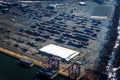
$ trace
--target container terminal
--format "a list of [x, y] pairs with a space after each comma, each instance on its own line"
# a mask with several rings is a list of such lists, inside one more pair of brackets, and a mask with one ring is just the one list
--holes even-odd
[[[119, 6], [119, 1], [111, 0], [69, 0], [61, 1], [63, 0], [43, 1], [21, 1], [23, 0], [15, 1], [8, 0], [4, 1], [0, 1], [0, 52], [4, 52], [3, 53], [18, 59], [20, 64], [30, 67], [35, 65], [41, 68], [37, 73], [41, 76], [47, 76], [48, 79], [52, 79], [59, 74], [73, 80], [110, 80], [117, 80], [116, 77], [109, 76], [110, 74], [110, 70], [111, 66], [108, 64], [111, 59], [110, 55], [111, 55], [114, 48], [117, 37], [117, 29], [119, 22], [119, 11], [120, 13]], [[112, 60], [114, 65], [116, 65], [116, 61]], [[113, 65], [112, 68], [113, 70]]]

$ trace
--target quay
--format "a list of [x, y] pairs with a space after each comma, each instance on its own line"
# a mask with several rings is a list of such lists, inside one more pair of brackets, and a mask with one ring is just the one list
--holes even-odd
[[[26, 65], [30, 67], [35, 66], [33, 65], [40, 67], [38, 71], [38, 74], [42, 75], [46, 78], [52, 79], [58, 74], [62, 75], [70, 79], [75, 80], [79, 80], [84, 78], [90, 80], [106, 80], [103, 75], [100, 74], [106, 70], [105, 68], [107, 64], [107, 60], [109, 56], [105, 55], [110, 54], [113, 48], [114, 43], [116, 40], [115, 36], [117, 35], [116, 29], [115, 28], [117, 27], [111, 27], [113, 26], [117, 26], [116, 22], [117, 18], [112, 15], [117, 15], [116, 11], [120, 11], [114, 6], [116, 6], [116, 2], [110, 1], [106, 1], [104, 5], [99, 5], [99, 2], [95, 2], [96, 0], [83, 1], [84, 5], [79, 2], [79, 0], [74, 1], [72, 0], [66, 2], [57, 0], [58, 1], [46, 2], [36, 2], [36, 0], [33, 4], [31, 1], [10, 2], [1, 2], [0, 5], [0, 16], [1, 20], [0, 21], [3, 24], [0, 24], [0, 52], [18, 59], [18, 61], [22, 64], [26, 66]], [[112, 22], [115, 21], [115, 23]], [[5, 6], [6, 8], [3, 7]]]
[[[31, 66], [32, 64], [31, 68], [34, 64], [35, 65], [41, 68], [46, 67], [47, 67], [47, 65], [43, 65], [43, 62], [32, 58], [21, 54], [19, 53], [14, 52], [10, 50], [0, 47], [0, 52], [1, 52], [9, 56], [11, 56], [20, 60], [22, 59], [27, 60], [32, 62]], [[68, 72], [65, 72], [63, 68], [59, 68], [57, 72], [57, 74], [59, 74], [63, 76], [68, 77], [69, 76]], [[84, 74], [83, 73], [75, 80], [79, 80]], [[53, 74], [53, 79], [55, 77]]]
[[42, 67], [42, 62], [32, 58], [26, 56], [19, 53], [16, 53], [12, 51], [5, 49], [1, 47], [0, 48], [0, 52], [4, 53], [5, 54], [13, 57], [19, 59], [25, 59], [30, 61], [34, 64], [39, 67]]

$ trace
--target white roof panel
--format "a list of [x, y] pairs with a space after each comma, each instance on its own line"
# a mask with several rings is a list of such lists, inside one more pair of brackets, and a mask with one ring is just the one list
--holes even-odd
[[74, 57], [79, 54], [79, 52], [66, 48], [56, 45], [52, 44], [50, 44], [40, 49], [39, 50], [43, 52], [45, 52], [49, 54], [51, 54], [57, 56], [58, 56], [67, 60], [69, 60], [73, 58]]

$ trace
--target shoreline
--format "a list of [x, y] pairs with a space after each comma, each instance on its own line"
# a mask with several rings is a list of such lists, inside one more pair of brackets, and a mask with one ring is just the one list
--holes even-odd
[[24, 59], [29, 60], [34, 64], [39, 67], [42, 67], [42, 62], [37, 60], [24, 55], [20, 54], [21, 53], [16, 53], [14, 52], [1, 47], [0, 48], [0, 52], [4, 53], [5, 54], [13, 57], [19, 59]]
[[[1, 43], [0, 52], [2, 52], [7, 55], [14, 57], [18, 59], [25, 59], [30, 61], [34, 64], [39, 67], [43, 67], [43, 64], [42, 64], [46, 59], [50, 59], [46, 56], [41, 55], [43, 54], [37, 54], [39, 49], [48, 44], [52, 43], [57, 44], [61, 46], [66, 47], [80, 51], [81, 55], [80, 53], [79, 58], [84, 53], [88, 55], [82, 56], [83, 58], [78, 59], [77, 61], [81, 61], [82, 61], [83, 65], [81, 69], [81, 73], [85, 73], [85, 70], [88, 69], [96, 69], [96, 67], [97, 67], [99, 71], [99, 66], [100, 68], [100, 73], [103, 73], [101, 72], [102, 68], [104, 70], [105, 68], [103, 67], [107, 65], [106, 64], [107, 61], [103, 59], [105, 58], [109, 59], [110, 51], [112, 51], [112, 46], [114, 46], [114, 42], [116, 34], [115, 32], [112, 38], [111, 36], [116, 29], [112, 28], [111, 26], [109, 27], [108, 28], [109, 22], [107, 22], [113, 18], [109, 17], [110, 19], [103, 20], [91, 19], [90, 16], [91, 12], [94, 12], [94, 10], [88, 10], [87, 7], [92, 5], [90, 4], [82, 9], [87, 11], [84, 12], [87, 16], [83, 18], [80, 16], [86, 16], [82, 14], [80, 14], [84, 11], [80, 11], [78, 16], [78, 12], [74, 12], [71, 16], [71, 14], [69, 11], [71, 11], [72, 7], [69, 5], [67, 6], [71, 8], [66, 11], [63, 11], [65, 10], [58, 7], [56, 10], [58, 9], [62, 9], [60, 11], [54, 12], [57, 14], [48, 14], [51, 13], [52, 12], [48, 10], [36, 9], [32, 11], [30, 10], [34, 9], [34, 6], [29, 7], [28, 9], [31, 8], [28, 12], [28, 14], [25, 14], [24, 11], [23, 11], [19, 14], [23, 17], [18, 16], [17, 17], [21, 19], [15, 19], [21, 22], [18, 23], [24, 23], [22, 18], [25, 16], [26, 16], [24, 21], [29, 21], [29, 22], [34, 20], [33, 17], [30, 16], [33, 15], [35, 16], [35, 20], [40, 21], [39, 19], [42, 19], [42, 23], [35, 23], [35, 25], [33, 25], [30, 23], [31, 25], [26, 26], [26, 28], [21, 28], [20, 30], [19, 26], [14, 29], [13, 28], [13, 33], [11, 30], [11, 34], [8, 33], [4, 32], [9, 30], [1, 28], [5, 35], [1, 37]], [[63, 62], [61, 62], [60, 67], [57, 71], [58, 74], [69, 77], [69, 72], [64, 72], [64, 69], [75, 62], [76, 62], [76, 60], [74, 59], [72, 59], [70, 64], [66, 64]], [[47, 14], [55, 17], [49, 17], [49, 20], [47, 21], [46, 17], [46, 15], [43, 15], [42, 18], [39, 18], [37, 13], [37, 12], [35, 13], [33, 12], [37, 10], [39, 12], [42, 12], [39, 15], [43, 14], [46, 12], [49, 12], [45, 14]], [[63, 25], [61, 28], [61, 20], [56, 20], [56, 17], [60, 17], [58, 18], [62, 19], [62, 24], [64, 23], [64, 27]], [[100, 53], [99, 51], [100, 51], [102, 47], [111, 49], [106, 52], [107, 49], [103, 49]], [[107, 42], [106, 41], [105, 39], [106, 35], [108, 35]], [[62, 37], [63, 43], [59, 43], [59, 42], [61, 39]], [[51, 25], [51, 20], [53, 21], [54, 25]], [[80, 8], [81, 6], [77, 5], [76, 8]], [[112, 3], [108, 3], [106, 6], [110, 7], [111, 6], [107, 6]], [[92, 3], [96, 6], [98, 6], [98, 4]], [[9, 13], [13, 13], [12, 9]], [[111, 12], [115, 9], [111, 8], [109, 9], [113, 10]], [[111, 39], [113, 39], [112, 44], [111, 43]], [[113, 5], [112, 5], [111, 7], [116, 7]], [[78, 23], [76, 23], [76, 20], [78, 20]], [[96, 77], [96, 74], [92, 75]], [[91, 8], [94, 9], [93, 5]], [[67, 21], [68, 21], [68, 22], [66, 23], [63, 22]], [[22, 16], [21, 14], [24, 14], [24, 16]], [[50, 23], [46, 25], [47, 22]], [[56, 34], [54, 36], [54, 33], [58, 33]], [[58, 12], [60, 12], [61, 11], [60, 15]], [[49, 39], [46, 39], [46, 36], [48, 37], [47, 38]], [[106, 43], [105, 44], [102, 42], [106, 42]], [[84, 58], [86, 59], [84, 61], [83, 57]], [[60, 27], [59, 29], [56, 27]], [[19, 13], [20, 11], [16, 12]], [[65, 12], [67, 13], [65, 14], [64, 12]], [[10, 15], [9, 15], [10, 17], [12, 16]], [[67, 20], [70, 20], [70, 23], [69, 21]], [[78, 25], [81, 24], [81, 26]], [[68, 25], [68, 27], [65, 26]], [[17, 29], [18, 31], [18, 32], [16, 31]], [[49, 33], [50, 37], [48, 35]], [[61, 36], [58, 35], [61, 34]], [[74, 3], [73, 6], [75, 5]], [[55, 19], [50, 19], [53, 18]], [[57, 24], [59, 23], [60, 25]], [[10, 27], [9, 25], [8, 28]], [[56, 29], [55, 31], [53, 30]], [[97, 74], [100, 75], [102, 74]], [[66, 19], [65, 17], [66, 15]], [[54, 22], [55, 20], [55, 24]], [[73, 24], [74, 22], [74, 26]], [[71, 35], [72, 33], [72, 37]], [[110, 48], [109, 46], [110, 44]], [[106, 55], [107, 53], [107, 57]], [[103, 64], [102, 62], [103, 60]]]
[[[41, 61], [34, 59], [24, 55], [20, 54], [21, 53], [16, 53], [12, 51], [8, 50], [4, 48], [0, 47], [0, 52], [8, 56], [11, 56], [12, 58], [21, 59], [25, 59], [30, 61], [36, 66], [40, 68], [44, 67], [43, 66]], [[68, 74], [64, 72], [64, 69], [59, 69], [57, 72], [57, 74], [62, 75], [60, 76], [68, 77]], [[77, 79], [78, 80], [85, 74], [81, 74]], [[44, 64], [44, 66], [45, 66], [45, 65]], [[47, 66], [47, 65], [46, 64], [46, 66]]]

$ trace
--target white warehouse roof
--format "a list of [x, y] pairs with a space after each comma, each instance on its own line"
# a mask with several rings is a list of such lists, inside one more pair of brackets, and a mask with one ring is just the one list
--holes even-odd
[[81, 5], [86, 5], [86, 3], [84, 2], [77, 2]]
[[79, 53], [79, 52], [66, 48], [56, 45], [52, 44], [49, 44], [49, 45], [42, 47], [44, 48], [39, 49], [40, 52], [44, 52], [48, 54], [49, 54], [60, 57], [68, 61], [73, 58], [77, 56]]

